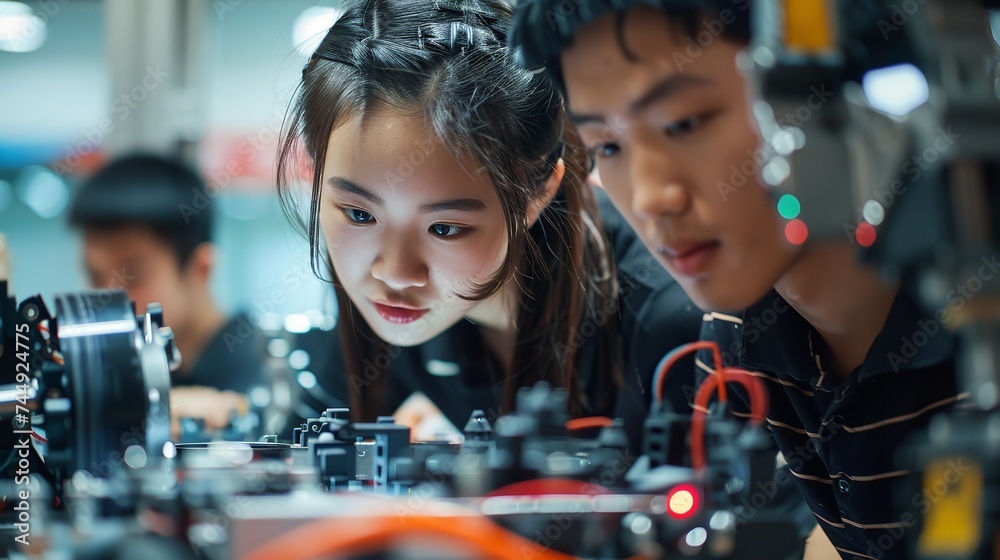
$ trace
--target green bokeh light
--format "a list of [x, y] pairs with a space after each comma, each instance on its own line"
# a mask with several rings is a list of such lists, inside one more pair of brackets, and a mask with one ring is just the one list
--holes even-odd
[[799, 216], [801, 209], [800, 203], [794, 195], [786, 194], [779, 199], [777, 207], [779, 213], [784, 219], [791, 220], [796, 218]]

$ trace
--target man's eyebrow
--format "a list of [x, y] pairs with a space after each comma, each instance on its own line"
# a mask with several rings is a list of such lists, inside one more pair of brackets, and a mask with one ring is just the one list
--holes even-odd
[[469, 198], [463, 198], [444, 201], [436, 203], [422, 205], [419, 210], [423, 214], [448, 210], [471, 211], [481, 211], [487, 208], [485, 203], [479, 199]]
[[677, 94], [677, 93], [686, 89], [708, 85], [712, 83], [710, 79], [693, 74], [687, 73], [675, 73], [656, 84], [647, 90], [644, 94], [634, 101], [630, 107], [630, 112], [635, 113], [643, 111], [653, 103]]
[[384, 200], [377, 195], [355, 183], [347, 179], [339, 177], [331, 177], [327, 183], [332, 187], [362, 197], [376, 205], [381, 206], [385, 205]]
[[604, 117], [598, 115], [578, 114], [568, 111], [568, 114], [571, 121], [577, 127], [589, 124], [599, 124], [605, 121]]
[[[688, 88], [704, 86], [713, 83], [710, 79], [690, 73], [675, 73], [665, 78], [648, 89], [632, 103], [629, 108], [630, 113], [637, 113], [646, 109], [655, 102], [668, 98]], [[606, 118], [602, 115], [586, 114], [577, 114], [570, 111], [569, 116], [571, 121], [578, 126], [589, 124], [605, 122]]]

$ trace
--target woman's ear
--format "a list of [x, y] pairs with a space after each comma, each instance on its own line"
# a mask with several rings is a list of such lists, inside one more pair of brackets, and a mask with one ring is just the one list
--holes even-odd
[[565, 174], [565, 163], [561, 157], [557, 162], [552, 173], [546, 182], [544, 190], [540, 196], [531, 201], [527, 210], [527, 218], [526, 227], [529, 229], [534, 225], [541, 213], [549, 204], [558, 192]]

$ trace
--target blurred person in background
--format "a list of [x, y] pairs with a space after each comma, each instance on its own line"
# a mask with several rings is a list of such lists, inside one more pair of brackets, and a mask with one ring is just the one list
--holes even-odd
[[171, 373], [171, 410], [176, 437], [179, 417], [202, 418], [207, 429], [225, 428], [234, 411], [245, 409], [248, 389], [265, 378], [259, 333], [244, 316], [227, 317], [215, 303], [208, 287], [215, 260], [212, 232], [214, 218], [212, 200], [202, 179], [192, 170], [175, 161], [154, 155], [135, 154], [113, 161], [81, 185], [69, 213], [70, 225], [82, 233], [85, 265], [91, 287], [99, 289], [124, 289], [135, 304], [137, 314], [144, 314], [149, 303], [162, 305], [164, 325], [171, 328], [183, 360], [179, 369]]

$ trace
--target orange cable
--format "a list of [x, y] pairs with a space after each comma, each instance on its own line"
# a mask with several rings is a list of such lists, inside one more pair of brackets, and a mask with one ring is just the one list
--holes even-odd
[[[667, 374], [670, 369], [680, 358], [697, 350], [711, 350], [713, 354], [713, 361], [715, 366], [715, 370], [718, 376], [724, 376], [724, 369], [721, 355], [721, 351], [717, 343], [710, 341], [698, 341], [686, 344], [679, 347], [672, 352], [673, 355], [666, 361], [657, 373], [659, 377], [659, 382], [656, 388], [656, 397], [657, 401], [662, 401], [664, 384]], [[728, 397], [724, 382], [719, 391], [719, 398], [721, 402], [727, 402]]]
[[[696, 471], [705, 468], [705, 424], [707, 417], [707, 409], [712, 395], [720, 384], [720, 375], [706, 379], [699, 387], [695, 400], [695, 409], [692, 417], [691, 434], [691, 453], [692, 465]], [[762, 381], [745, 370], [737, 368], [728, 368], [728, 373], [733, 374], [732, 380], [738, 382], [746, 388], [750, 396], [752, 421], [756, 424], [762, 424], [765, 420], [769, 405], [769, 398]]]
[[565, 425], [567, 430], [572, 431], [584, 430], [588, 429], [597, 428], [609, 427], [613, 425], [613, 419], [601, 416], [596, 416], [592, 417], [588, 417], [578, 418], [567, 421]]
[[438, 537], [470, 545], [482, 556], [494, 560], [522, 560], [524, 550], [538, 550], [536, 557], [542, 560], [575, 560], [575, 557], [553, 550], [539, 550], [536, 543], [503, 528], [481, 515], [468, 516], [455, 515], [451, 516], [414, 516], [374, 518], [343, 517], [319, 519], [276, 537], [246, 556], [246, 560], [309, 560], [335, 553], [343, 555], [372, 550], [385, 550], [393, 541], [402, 537]]

